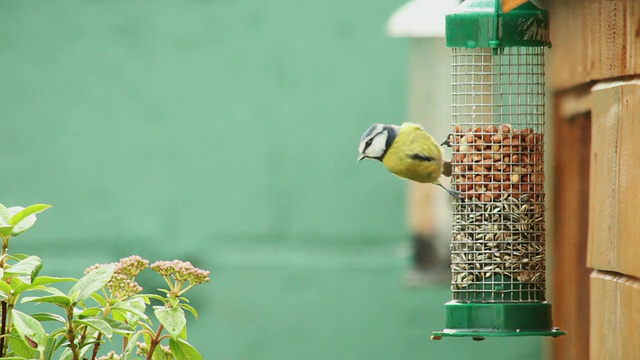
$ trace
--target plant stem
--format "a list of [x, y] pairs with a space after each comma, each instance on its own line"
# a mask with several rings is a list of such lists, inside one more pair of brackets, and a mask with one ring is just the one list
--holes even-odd
[[[1, 309], [2, 313], [1, 318], [1, 324], [0, 335], [3, 335], [0, 339], [0, 357], [4, 357], [6, 353], [8, 346], [8, 341], [6, 341], [7, 329], [7, 322], [8, 312], [13, 306], [7, 306], [8, 302], [6, 301], [1, 301]], [[6, 255], [8, 248], [10, 236], [2, 237], [1, 238], [1, 253], [0, 268], [4, 270], [6, 266], [6, 261], [7, 257]], [[13, 301], [10, 297], [8, 301]], [[9, 297], [12, 296], [8, 293]]]
[[97, 336], [96, 337], [96, 342], [93, 349], [91, 360], [95, 360], [98, 354], [98, 350], [99, 350], [102, 333], [99, 332]]
[[5, 255], [8, 249], [9, 241], [9, 236], [5, 237], [2, 237], [2, 250], [1, 255]]
[[169, 288], [170, 291], [174, 291], [174, 284], [172, 280], [167, 276], [163, 276], [164, 279], [167, 284], [168, 284]]
[[[9, 297], [8, 301], [6, 305], [7, 310], [6, 321], [6, 327], [5, 331], [10, 334], [12, 327], [11, 329], [12, 321], [12, 309], [14, 308], [15, 300], [13, 297]], [[2, 352], [4, 357], [7, 352], [9, 344], [7, 340], [4, 343], [4, 347]]]
[[[123, 353], [126, 349], [128, 345], [129, 337], [129, 335], [125, 335], [127, 336], [123, 336], [123, 342], [122, 351]], [[128, 325], [130, 325], [126, 319], [125, 322]]]
[[1, 304], [2, 313], [1, 322], [1, 327], [0, 334], [3, 335], [0, 339], [0, 357], [4, 357], [5, 355], [5, 351], [4, 347], [5, 343], [6, 326], [7, 314], [7, 305], [6, 301], [2, 301]]
[[3, 358], [6, 354], [9, 346], [7, 339], [6, 341], [7, 334], [11, 332], [12, 316], [12, 309], [14, 308], [14, 304], [16, 300], [11, 294], [6, 301], [1, 301], [2, 309], [2, 324], [1, 331], [3, 335], [0, 350], [1, 355]]
[[122, 351], [124, 352], [128, 345], [128, 337], [126, 336], [123, 337], [123, 342]]
[[67, 332], [66, 337], [67, 337], [72, 354], [72, 360], [79, 360], [78, 354], [78, 350], [75, 343], [75, 334], [73, 326], [73, 307], [71, 307], [66, 309], [68, 323], [67, 328]]
[[160, 324], [157, 331], [156, 332], [155, 336], [151, 339], [151, 344], [150, 342], [148, 354], [146, 360], [151, 360], [156, 347], [159, 344], [160, 340], [159, 340], [163, 329], [163, 325], [161, 324]]
[[[103, 333], [99, 332], [96, 338], [96, 342], [93, 349], [91, 360], [95, 360], [98, 354], [99, 349], [101, 344], [101, 340], [102, 334]], [[111, 299], [109, 299], [109, 301], [104, 309], [103, 308], [104, 317], [107, 318], [110, 312], [110, 305]], [[102, 289], [104, 294], [106, 295], [104, 288]], [[125, 340], [126, 342], [126, 338], [125, 336]]]
[[0, 268], [5, 269], [6, 260], [7, 256], [6, 256], [9, 244], [10, 235], [6, 237], [1, 237], [2, 241], [1, 242], [1, 254], [0, 254], [2, 257], [0, 261]]

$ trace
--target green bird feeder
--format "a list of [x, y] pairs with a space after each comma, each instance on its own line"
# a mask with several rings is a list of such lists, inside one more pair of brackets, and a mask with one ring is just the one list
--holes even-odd
[[467, 0], [452, 14], [446, 15], [446, 45], [452, 48], [452, 134], [449, 140], [452, 147], [452, 187], [461, 194], [461, 198], [453, 200], [451, 253], [452, 300], [446, 303], [446, 329], [432, 333], [432, 339], [437, 340], [443, 337], [472, 337], [475, 341], [490, 336], [558, 336], [566, 334], [553, 326], [551, 304], [546, 299], [544, 152], [545, 85], [545, 49], [550, 47], [548, 13], [528, 2], [507, 13], [503, 13], [498, 0]]

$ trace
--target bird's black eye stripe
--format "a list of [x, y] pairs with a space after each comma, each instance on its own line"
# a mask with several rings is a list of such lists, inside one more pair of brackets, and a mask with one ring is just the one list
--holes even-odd
[[384, 131], [380, 131], [369, 138], [365, 143], [365, 145], [364, 150], [368, 149], [371, 145], [373, 141], [374, 138], [382, 133]]

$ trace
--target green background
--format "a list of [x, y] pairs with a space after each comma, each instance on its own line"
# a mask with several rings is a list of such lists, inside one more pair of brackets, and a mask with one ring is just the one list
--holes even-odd
[[[193, 305], [200, 310], [201, 320], [189, 322], [190, 340], [209, 359], [392, 359], [541, 358], [541, 339], [496, 339], [479, 343], [457, 339], [429, 342], [428, 333], [444, 325], [444, 302], [450, 298], [447, 286], [411, 290], [401, 287], [407, 259], [401, 244], [409, 239], [405, 226], [404, 183], [386, 172], [378, 162], [355, 162], [359, 137], [372, 122], [401, 122], [406, 113], [407, 43], [384, 37], [384, 22], [403, 1], [233, 1], [5, 1], [0, 2], [0, 112], [2, 119], [0, 201], [8, 206], [41, 203], [53, 204], [30, 233], [13, 241], [11, 251], [34, 253], [45, 260], [44, 274], [80, 277], [83, 269], [96, 262], [109, 262], [134, 253], [151, 260], [180, 258], [212, 271], [212, 282], [192, 290]], [[161, 285], [148, 274], [142, 278], [149, 289]]]

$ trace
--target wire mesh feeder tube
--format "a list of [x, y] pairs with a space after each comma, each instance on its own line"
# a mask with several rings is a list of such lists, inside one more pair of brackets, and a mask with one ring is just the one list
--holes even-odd
[[453, 186], [462, 193], [463, 199], [454, 201], [451, 254], [453, 299], [465, 302], [503, 302], [507, 301], [540, 302], [545, 300], [545, 253], [544, 133], [544, 48], [506, 48], [501, 55], [491, 55], [491, 49], [453, 49], [453, 139], [454, 153], [452, 161], [454, 167]]
[[[510, 14], [510, 19], [498, 12], [482, 11], [476, 16], [468, 10], [494, 4], [487, 0], [466, 0], [461, 14], [447, 15], [447, 45], [452, 47], [452, 124], [453, 168], [452, 185], [461, 195], [461, 199], [454, 199], [451, 248], [452, 300], [446, 304], [446, 330], [433, 332], [433, 339], [449, 336], [470, 336], [477, 340], [490, 336], [519, 336], [534, 335], [557, 336], [565, 334], [552, 326], [551, 304], [546, 301], [544, 134], [545, 101], [544, 54], [548, 33], [540, 30], [546, 26], [546, 13], [527, 3], [523, 13]], [[512, 31], [509, 44], [488, 31], [490, 39], [480, 38], [466, 30], [490, 28], [487, 24], [496, 25], [497, 15], [504, 16], [502, 32]], [[529, 29], [506, 27], [507, 23], [537, 26]], [[451, 24], [466, 31], [458, 37], [449, 29]], [[528, 41], [529, 34], [543, 34]], [[532, 21], [517, 22], [518, 17]]]

